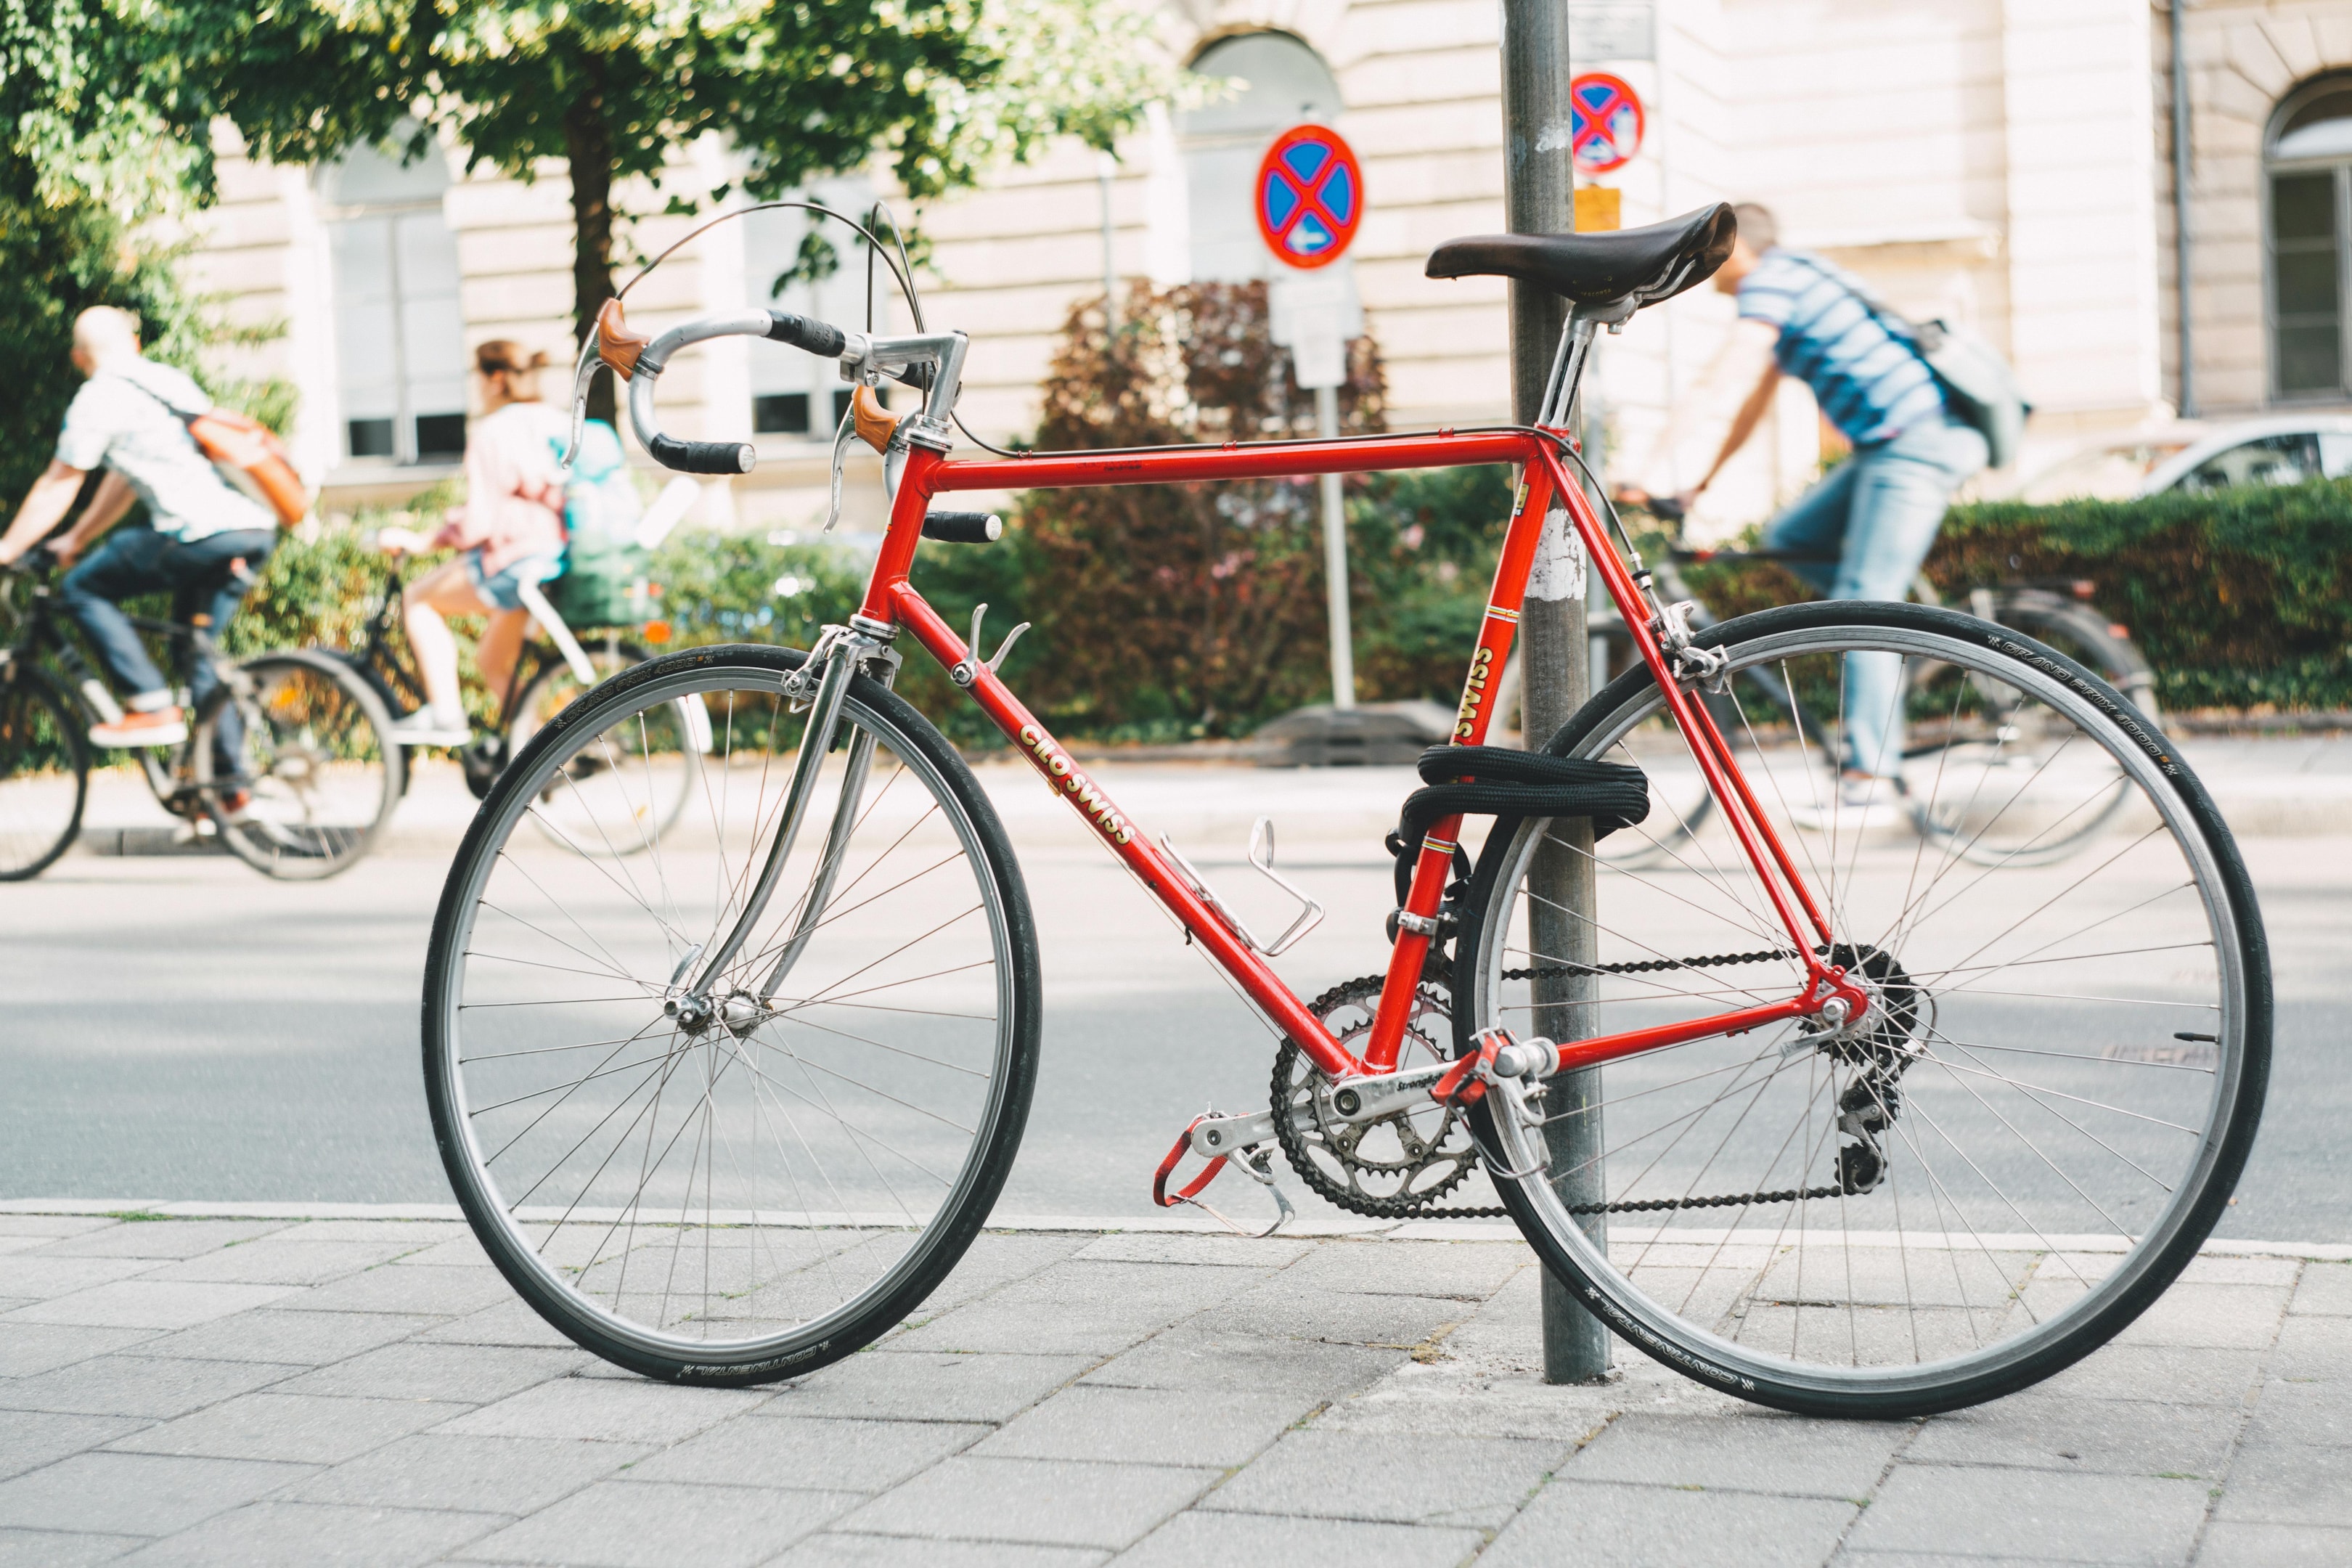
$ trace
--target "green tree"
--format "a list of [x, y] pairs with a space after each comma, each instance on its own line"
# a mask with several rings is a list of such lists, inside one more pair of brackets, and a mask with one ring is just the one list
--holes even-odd
[[582, 339], [614, 288], [616, 183], [642, 175], [664, 183], [673, 204], [692, 207], [726, 192], [677, 192], [671, 153], [708, 132], [725, 136], [746, 158], [742, 186], [753, 195], [775, 196], [815, 175], [866, 166], [879, 151], [899, 184], [919, 199], [971, 181], [993, 160], [1025, 154], [1052, 134], [1076, 133], [1103, 147], [1175, 79], [1135, 44], [1149, 14], [1135, 0], [117, 0], [142, 37], [149, 89], [181, 125], [226, 115], [257, 155], [278, 162], [321, 162], [357, 143], [381, 142], [410, 121], [413, 153], [445, 133], [481, 163], [524, 180], [559, 161], [570, 174], [574, 235], [573, 318]]

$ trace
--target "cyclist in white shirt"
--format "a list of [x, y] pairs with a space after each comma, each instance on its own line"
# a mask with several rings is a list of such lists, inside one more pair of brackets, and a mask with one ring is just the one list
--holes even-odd
[[[108, 472], [77, 522], [48, 547], [62, 565], [71, 566], [58, 596], [127, 695], [123, 718], [92, 726], [90, 739], [102, 747], [148, 747], [177, 744], [187, 736], [186, 717], [118, 602], [142, 594], [170, 591], [175, 617], [222, 631], [278, 538], [276, 518], [224, 479], [190, 435], [185, 419], [211, 410], [214, 401], [185, 374], [142, 357], [134, 318], [121, 310], [95, 306], [76, 317], [71, 361], [88, 379], [68, 407], [54, 459], [29, 491], [0, 545], [0, 567], [13, 563], [46, 538], [71, 509], [88, 474], [101, 468]], [[134, 498], [146, 503], [152, 528], [121, 531], [77, 566], [77, 558], [128, 512]], [[207, 661], [198, 660], [191, 673], [191, 699], [200, 707], [218, 680]], [[225, 717], [221, 742], [235, 748], [234, 710]]]

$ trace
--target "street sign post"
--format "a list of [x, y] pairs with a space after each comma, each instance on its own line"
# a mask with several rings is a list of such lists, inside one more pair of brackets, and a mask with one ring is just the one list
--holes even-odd
[[[1303, 123], [1277, 136], [1260, 162], [1253, 195], [1260, 234], [1269, 251], [1286, 268], [1269, 283], [1270, 330], [1276, 342], [1290, 349], [1297, 383], [1316, 394], [1319, 434], [1328, 439], [1338, 435], [1337, 389], [1347, 380], [1347, 342], [1364, 330], [1351, 268], [1338, 267], [1359, 230], [1365, 207], [1361, 170], [1346, 141], [1328, 127]], [[1340, 475], [1326, 474], [1320, 482], [1334, 710], [1345, 711], [1355, 707], [1346, 543]]]

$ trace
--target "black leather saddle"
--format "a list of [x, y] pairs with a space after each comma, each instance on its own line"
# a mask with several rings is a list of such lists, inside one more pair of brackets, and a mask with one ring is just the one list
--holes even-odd
[[1672, 297], [1710, 278], [1728, 256], [1738, 231], [1732, 207], [1719, 203], [1665, 222], [1621, 231], [1538, 236], [1502, 235], [1471, 237], [1446, 241], [1433, 251], [1425, 268], [1428, 277], [1501, 276], [1538, 287], [1580, 305], [1596, 306], [1630, 299], [1636, 308]]

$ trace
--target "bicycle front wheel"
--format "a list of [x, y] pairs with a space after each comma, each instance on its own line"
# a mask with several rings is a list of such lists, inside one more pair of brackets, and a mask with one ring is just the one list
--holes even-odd
[[371, 851], [404, 790], [404, 755], [390, 739], [391, 719], [371, 686], [341, 659], [318, 651], [290, 648], [242, 660], [245, 690], [225, 690], [206, 705], [192, 742], [196, 783], [224, 846], [243, 861], [277, 879], [318, 880], [346, 870]]
[[[578, 847], [598, 841], [594, 828], [606, 828], [613, 854], [635, 854], [649, 847], [678, 819], [698, 783], [699, 769], [713, 742], [706, 708], [683, 700], [670, 709], [640, 712], [634, 730], [606, 732], [601, 744], [574, 755], [562, 777], [551, 779], [531, 818], [535, 828], [554, 842]], [[597, 680], [587, 687], [561, 658], [542, 666], [517, 698], [506, 733], [507, 758], [518, 757], [541, 730], [592, 687], [645, 662], [648, 656], [634, 645], [605, 637], [584, 648]], [[627, 832], [610, 832], [626, 821]]]
[[[2081, 666], [2005, 628], [1922, 606], [1832, 602], [1745, 616], [1701, 637], [1730, 656], [1743, 771], [1830, 922], [1813, 951], [1861, 980], [1874, 1005], [1843, 1027], [1801, 1021], [1646, 1051], [1551, 1082], [1532, 1116], [1482, 1111], [1481, 1135], [1507, 1176], [1496, 1184], [1532, 1246], [1617, 1332], [1678, 1370], [1759, 1402], [1813, 1414], [1897, 1417], [1947, 1409], [2011, 1392], [2073, 1363], [2128, 1324], [2182, 1269], [2220, 1215], [2251, 1147], [2266, 1085], [2273, 1019], [2261, 918], [2234, 845], [2200, 786], [2145, 720]], [[1654, 867], [1592, 863], [1594, 905], [1574, 910], [1561, 892], [1587, 852], [1551, 821], [1499, 822], [1466, 898], [1455, 1015], [1463, 1037], [1486, 1026], [1566, 1039], [1694, 1019], [1795, 995], [1805, 971], [1720, 814]], [[1759, 685], [1845, 719], [1849, 653], [1936, 663], [1952, 676], [1911, 689], [1912, 734], [1950, 742], [1908, 757], [1908, 804], [1966, 826], [1966, 838], [1913, 836], [1896, 802], [1854, 806], [1834, 795], [1832, 758], [1780, 709], [1750, 700]], [[1663, 707], [1655, 684], [1637, 673], [1597, 696], [1550, 744], [1555, 754], [1617, 759]], [[1980, 705], [2036, 736], [2029, 767], [1979, 754]], [[2111, 825], [2097, 854], [2058, 867], [2034, 851], [2091, 812]]]
[[86, 803], [89, 763], [87, 736], [71, 706], [44, 673], [20, 658], [0, 665], [0, 881], [24, 880], [37, 876], [69, 849], [78, 834]]
[[[558, 1330], [607, 1360], [658, 1378], [720, 1385], [768, 1382], [857, 1351], [909, 1313], [963, 1254], [1002, 1188], [1024, 1125], [1037, 1068], [1040, 984], [1031, 910], [1003, 826], [970, 772], [937, 730], [878, 682], [855, 679], [792, 855], [751, 935], [707, 992], [715, 1015], [698, 1024], [679, 1008], [706, 953], [718, 952], [766, 862], [803, 727], [779, 685], [806, 657], [795, 649], [737, 647], [677, 652], [627, 671], [564, 710], [509, 768], [486, 801], [451, 868], [428, 952], [423, 1028], [428, 1099], [445, 1165], [477, 1235], [513, 1287]], [[689, 705], [708, 721], [713, 741], [685, 813], [667, 833], [645, 836], [630, 796], [598, 789], [576, 766]]]

